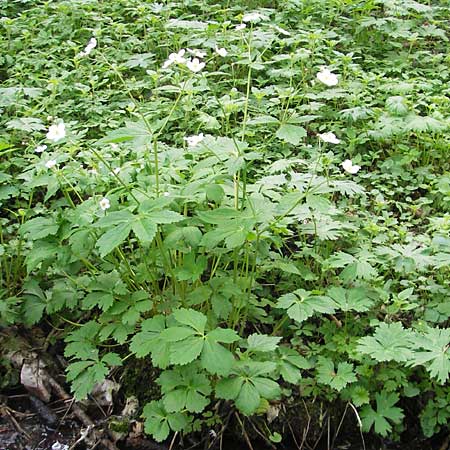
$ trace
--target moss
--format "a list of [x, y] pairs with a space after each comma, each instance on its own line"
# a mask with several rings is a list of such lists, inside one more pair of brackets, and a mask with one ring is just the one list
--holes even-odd
[[151, 363], [150, 359], [135, 359], [129, 360], [120, 380], [126, 397], [135, 396], [138, 400], [140, 405], [142, 406], [149, 402], [161, 398], [160, 388], [156, 381], [156, 380], [160, 374], [160, 370], [153, 367]]
[[109, 429], [114, 432], [127, 434], [129, 430], [129, 421], [126, 419], [120, 420], [114, 419], [109, 422]]

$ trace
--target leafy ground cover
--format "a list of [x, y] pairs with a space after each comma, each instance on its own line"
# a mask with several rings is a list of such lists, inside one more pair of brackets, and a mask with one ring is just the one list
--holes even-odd
[[[378, 0], [207, 2], [193, 0], [154, 3], [134, 0], [110, 2], [16, 0], [1, 4], [0, 109], [0, 207], [0, 318], [2, 325], [46, 330], [50, 346], [65, 340], [64, 357], [70, 362], [66, 375], [76, 399], [83, 399], [117, 367], [125, 371], [134, 359], [143, 359], [157, 374], [155, 396], [142, 409], [146, 432], [159, 442], [178, 432], [186, 435], [211, 430], [219, 438], [231, 418], [269, 441], [280, 442], [289, 432], [283, 418], [294, 414], [299, 403], [321, 405], [316, 415], [338, 432], [344, 421], [365, 436], [370, 433], [396, 440], [412, 432], [421, 438], [446, 435], [450, 419], [449, 282], [450, 244], [449, 34], [450, 12], [446, 1]], [[346, 412], [337, 418], [327, 411], [337, 404]]]

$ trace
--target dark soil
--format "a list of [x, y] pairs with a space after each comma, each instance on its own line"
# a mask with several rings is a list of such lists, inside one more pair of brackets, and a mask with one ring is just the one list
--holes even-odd
[[[62, 402], [50, 403], [47, 407], [58, 417], [58, 422], [52, 426], [46, 424], [46, 418], [39, 413], [28, 395], [21, 387], [10, 390], [0, 397], [0, 450], [52, 450], [56, 450], [60, 444], [59, 450], [85, 450], [90, 447], [81, 442], [72, 448], [83, 432], [79, 423], [71, 417], [70, 406]], [[253, 450], [280, 449], [285, 450], [295, 450], [301, 448], [308, 450], [378, 450], [449, 450], [448, 436], [438, 435], [433, 440], [424, 441], [406, 432], [402, 435], [402, 443], [396, 443], [373, 436], [364, 436], [364, 441], [351, 420], [345, 421], [337, 437], [331, 428], [329, 433], [326, 425], [323, 430], [310, 430], [308, 439], [302, 442], [287, 433], [282, 443], [275, 445], [264, 441], [252, 431], [252, 425], [244, 419], [244, 425], [247, 431]], [[193, 448], [206, 449], [220, 449], [220, 442], [208, 434], [186, 437], [182, 440], [175, 440], [172, 450]], [[226, 450], [251, 450], [238, 424], [230, 420], [229, 431], [224, 434], [221, 447]], [[134, 439], [129, 438], [117, 443], [119, 450], [169, 450], [170, 442], [160, 445], [142, 436]], [[101, 450], [101, 446], [96, 446], [95, 449]]]

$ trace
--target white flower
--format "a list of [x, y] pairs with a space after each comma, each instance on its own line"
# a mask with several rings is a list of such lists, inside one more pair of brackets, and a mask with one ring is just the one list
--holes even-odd
[[92, 169], [88, 169], [87, 172], [93, 175], [98, 175], [98, 173], [97, 169], [93, 168]]
[[316, 76], [319, 81], [328, 86], [334, 86], [338, 84], [338, 78], [336, 74], [332, 73], [329, 69], [325, 68], [322, 67], [320, 72], [318, 72]]
[[47, 145], [40, 145], [36, 147], [35, 151], [36, 153], [40, 153], [44, 152], [47, 148]]
[[110, 208], [110, 202], [108, 198], [105, 197], [101, 199], [99, 203], [101, 209], [104, 211]]
[[240, 31], [246, 28], [246, 24], [244, 23], [242, 24], [240, 24], [235, 27], [236, 32], [237, 31]]
[[89, 41], [87, 45], [84, 50], [77, 55], [79, 57], [83, 57], [89, 55], [93, 49], [97, 46], [97, 42], [96, 38], [92, 37]]
[[205, 67], [205, 63], [204, 62], [200, 62], [198, 58], [193, 58], [192, 60], [188, 60], [186, 63], [187, 68], [193, 72], [195, 72], [195, 73], [199, 72]]
[[356, 174], [361, 168], [361, 166], [357, 165], [353, 165], [352, 161], [348, 159], [347, 158], [342, 164], [343, 169], [347, 172], [351, 174]]
[[113, 173], [116, 175], [120, 173], [119, 172], [122, 170], [120, 169], [122, 168], [118, 167], [113, 169]]
[[56, 160], [50, 160], [46, 162], [45, 165], [46, 168], [50, 169], [56, 166], [57, 163]]
[[334, 133], [330, 132], [325, 132], [327, 133], [318, 134], [319, 138], [323, 141], [329, 143], [335, 144], [339, 144], [341, 141], [336, 137]]
[[198, 58], [204, 58], [206, 56], [206, 52], [202, 51], [198, 49], [193, 49], [187, 48], [187, 51], [194, 56]]
[[173, 64], [184, 64], [186, 63], [186, 59], [184, 57], [186, 50], [184, 49], [180, 49], [178, 53], [171, 53], [168, 58], [163, 64], [163, 68], [167, 68]]
[[224, 48], [218, 48], [216, 45], [215, 50], [216, 54], [217, 54], [222, 57], [226, 57], [228, 53], [228, 51]]
[[198, 135], [195, 135], [188, 137], [183, 138], [187, 141], [189, 147], [194, 147], [198, 145], [204, 138], [203, 132]]
[[167, 191], [163, 193], [164, 198], [165, 197], [169, 197], [170, 195], [171, 194]]
[[48, 131], [46, 135], [47, 139], [48, 139], [54, 142], [57, 142], [62, 139], [66, 136], [65, 124], [63, 122], [56, 124], [50, 126]]
[[244, 15], [242, 19], [243, 22], [258, 22], [265, 18], [264, 17], [263, 15], [257, 12], [253, 12], [255, 13], [249, 13]]

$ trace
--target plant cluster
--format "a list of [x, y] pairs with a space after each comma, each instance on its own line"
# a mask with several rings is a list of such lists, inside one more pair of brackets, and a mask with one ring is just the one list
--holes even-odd
[[[404, 430], [402, 401], [416, 397], [424, 436], [431, 436], [448, 427], [450, 355], [449, 301], [450, 221], [448, 42], [450, 12], [440, 2], [335, 0], [331, 2], [283, 0], [269, 7], [261, 2], [203, 2], [195, 0], [154, 3], [131, 0], [101, 3], [82, 0], [48, 2], [12, 1], [0, 7], [2, 34], [0, 105], [2, 128], [0, 135], [0, 318], [2, 325], [43, 323], [66, 341], [67, 377], [77, 398], [87, 397], [93, 386], [132, 357], [149, 359], [159, 373], [160, 397], [145, 405], [146, 431], [161, 442], [173, 431], [195, 431], [207, 422], [215, 405], [230, 405], [245, 416], [267, 413], [272, 404], [293, 396], [351, 403], [364, 432], [398, 436]], [[267, 430], [268, 437], [277, 442], [281, 437]]]

